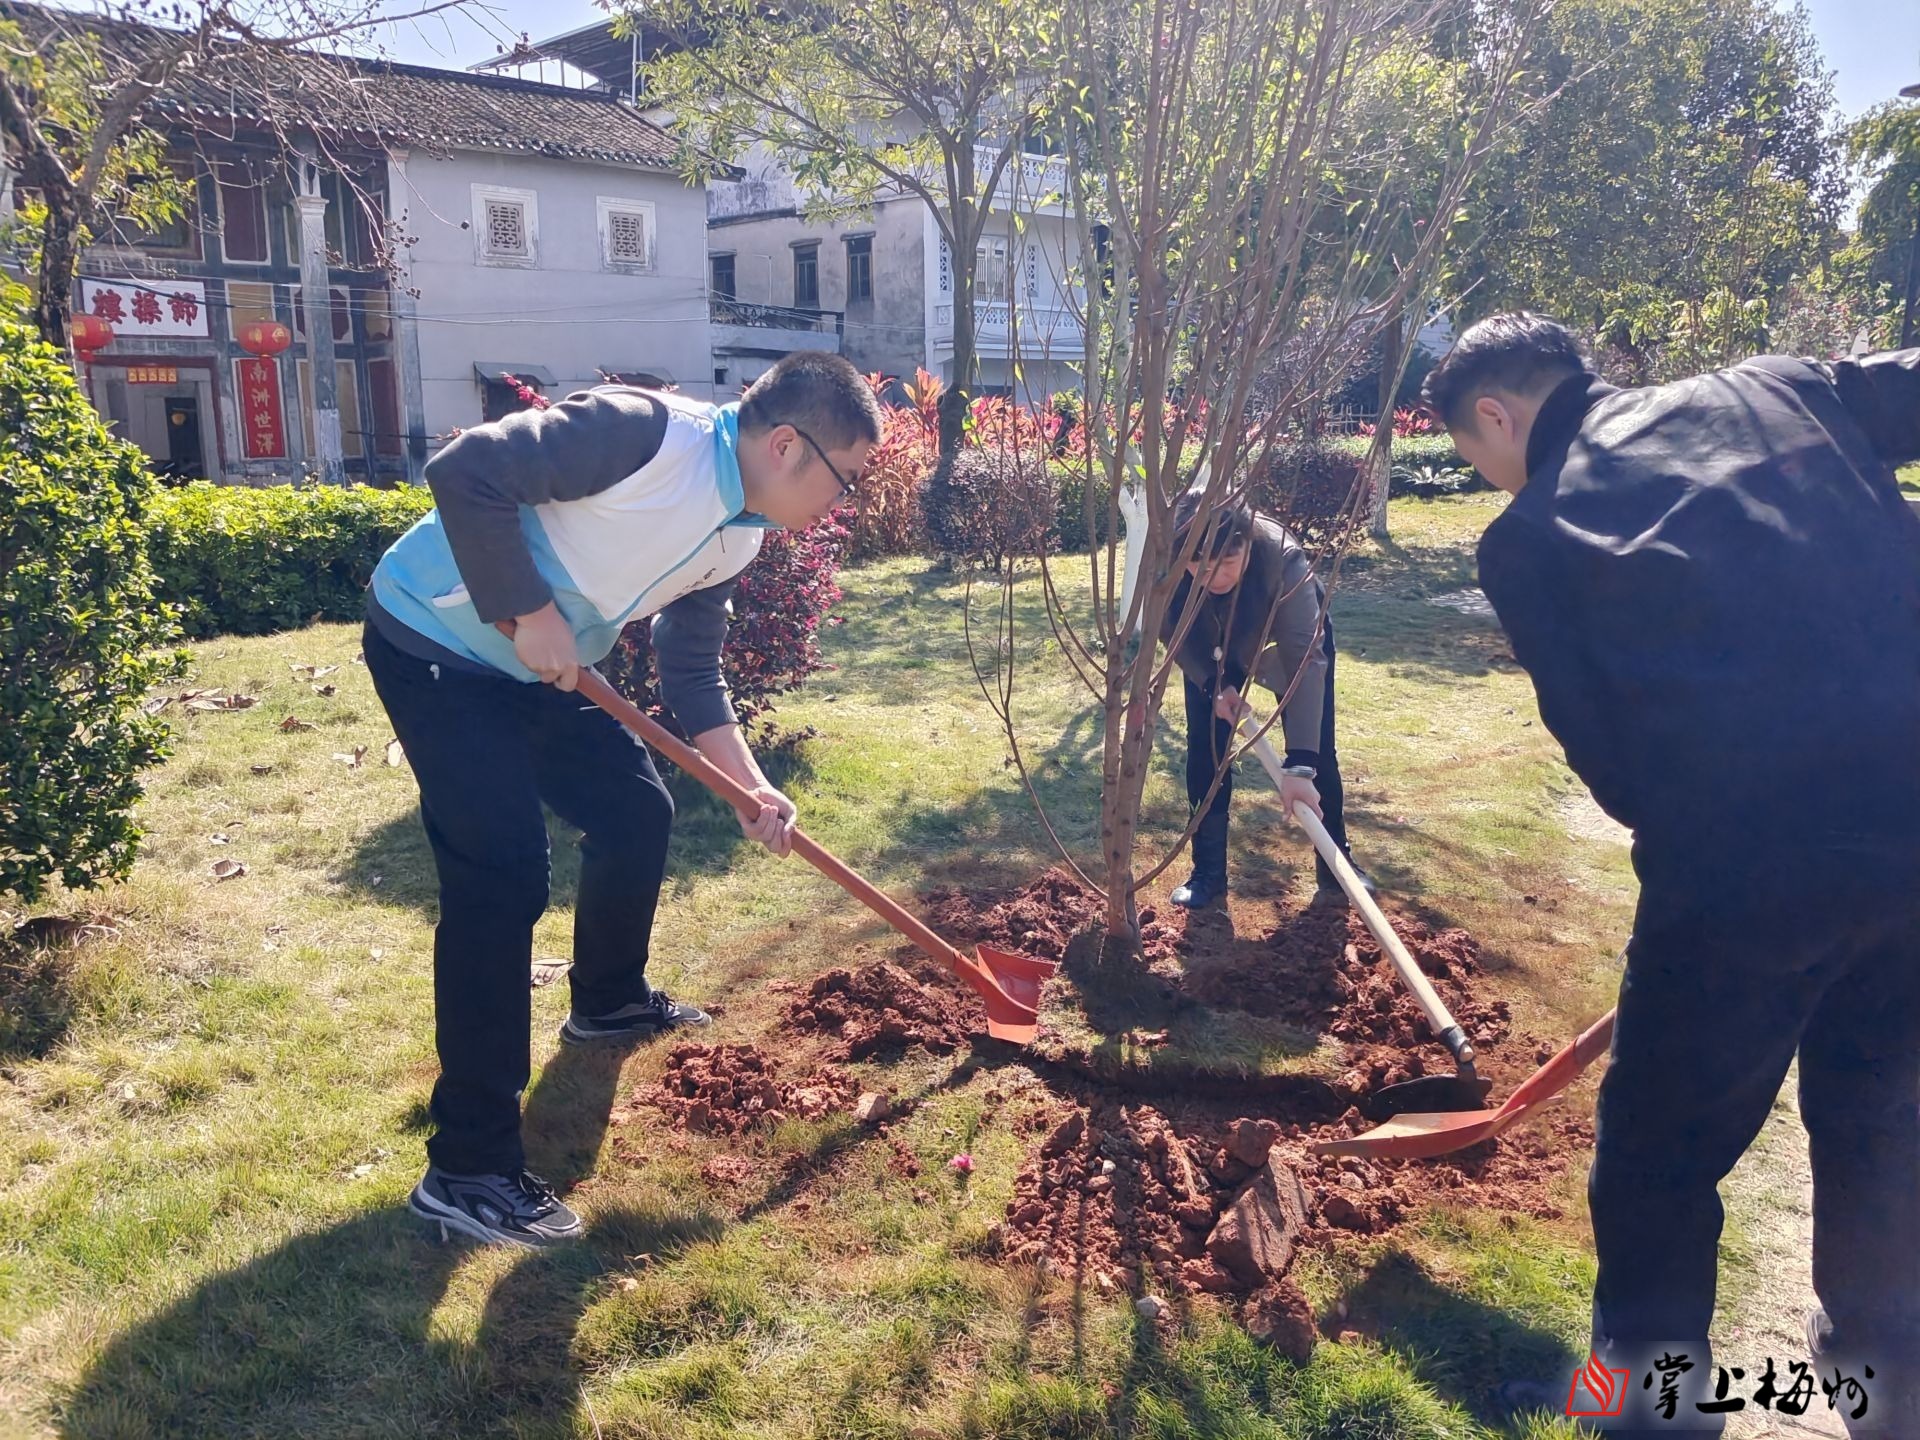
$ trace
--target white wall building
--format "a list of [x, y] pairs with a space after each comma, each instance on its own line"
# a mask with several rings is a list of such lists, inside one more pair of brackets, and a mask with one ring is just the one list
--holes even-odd
[[[289, 51], [267, 77], [210, 63], [177, 76], [143, 118], [168, 136], [171, 163], [187, 183], [187, 213], [160, 233], [113, 233], [83, 255], [74, 304], [112, 326], [112, 338], [85, 370], [99, 412], [171, 476], [258, 483], [309, 477], [385, 484], [412, 478], [453, 431], [520, 407], [505, 372], [555, 398], [613, 376], [641, 383], [669, 382], [702, 399], [714, 394], [707, 295], [706, 194], [676, 175], [677, 142], [619, 95], [518, 79]], [[16, 5], [12, 12], [37, 29], [84, 24], [106, 45], [140, 50], [149, 27]], [[267, 361], [246, 355], [242, 337], [264, 321], [285, 325], [292, 343]]]
[[[860, 369], [907, 377], [922, 367], [950, 384], [953, 380], [955, 288], [951, 255], [931, 211], [917, 195], [895, 194], [878, 202], [871, 214], [829, 223], [805, 218], [805, 200], [778, 159], [761, 152], [748, 160], [744, 178], [709, 185], [710, 285], [715, 297], [714, 361], [731, 379], [749, 380], [780, 354], [831, 333]], [[979, 393], [1015, 394], [1028, 401], [1079, 386], [1085, 339], [1075, 300], [1080, 250], [1060, 205], [1045, 202], [1065, 187], [1059, 162], [1029, 155], [996, 191], [993, 209], [976, 251], [974, 304]]]
[[714, 394], [706, 296], [705, 203], [703, 195], [660, 168], [458, 150], [436, 154], [416, 149], [394, 164], [391, 185], [409, 234], [419, 237], [405, 254], [405, 284], [420, 291], [411, 315], [402, 314], [402, 333], [412, 335], [409, 404], [428, 436], [439, 436], [515, 407], [499, 374], [510, 371], [552, 397], [601, 382], [603, 373], [673, 384], [702, 399]]
[[[747, 159], [742, 176], [708, 186], [715, 382], [729, 394], [793, 349], [822, 349], [843, 352], [862, 369], [908, 378], [922, 366], [948, 383], [953, 380], [954, 291], [952, 265], [926, 204], [911, 194], [889, 194], [869, 214], [831, 223], [805, 219], [806, 201], [780, 157], [763, 147]], [[975, 303], [979, 391], [1036, 399], [1079, 386], [1085, 336], [1073, 299], [1081, 268], [1078, 243], [1060, 205], [1044, 202], [1065, 192], [1065, 175], [1059, 161], [1028, 154], [997, 189], [987, 232], [978, 247]], [[645, 103], [633, 67], [670, 39], [645, 30], [620, 40], [604, 22], [505, 52], [474, 68], [523, 74], [555, 74]], [[978, 158], [983, 175], [994, 155], [983, 147]]]

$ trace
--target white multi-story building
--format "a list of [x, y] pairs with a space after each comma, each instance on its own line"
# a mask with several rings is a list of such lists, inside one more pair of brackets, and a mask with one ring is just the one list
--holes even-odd
[[[708, 187], [708, 237], [714, 380], [728, 389], [750, 381], [781, 355], [800, 348], [843, 352], [863, 370], [908, 378], [919, 368], [953, 382], [955, 295], [952, 260], [931, 210], [913, 193], [885, 193], [869, 213], [828, 223], [807, 218], [808, 203], [781, 156], [763, 147], [747, 158], [740, 177], [715, 180]], [[1082, 269], [1078, 241], [1058, 201], [1066, 186], [1060, 161], [1029, 153], [1011, 167], [992, 197], [991, 217], [977, 247], [974, 305], [978, 392], [1017, 394], [1025, 401], [1079, 386], [1085, 341], [1075, 299]], [[635, 65], [664, 40], [643, 30], [622, 39], [604, 22], [507, 51], [475, 68], [550, 76], [645, 103], [635, 80]], [[985, 174], [994, 155], [983, 147], [977, 161]]]
[[[521, 405], [509, 376], [552, 397], [613, 377], [674, 385], [702, 399], [715, 394], [707, 291], [706, 194], [677, 175], [675, 141], [619, 95], [494, 75], [292, 53], [282, 58], [270, 117], [212, 65], [187, 74], [158, 97], [145, 121], [165, 133], [189, 198], [187, 213], [162, 233], [115, 233], [83, 255], [75, 307], [112, 325], [114, 339], [85, 367], [96, 408], [168, 474], [256, 483], [307, 476], [385, 483], [418, 478], [428, 457], [453, 432]], [[106, 45], [140, 46], [148, 28], [10, 3], [7, 13], [38, 27], [90, 25]], [[265, 365], [244, 352], [241, 335], [255, 321], [285, 324], [292, 344]]]

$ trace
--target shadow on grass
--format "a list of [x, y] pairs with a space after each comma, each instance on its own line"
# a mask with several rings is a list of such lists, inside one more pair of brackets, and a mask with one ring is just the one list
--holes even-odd
[[1417, 1378], [1438, 1394], [1464, 1407], [1484, 1425], [1498, 1426], [1515, 1418], [1517, 1395], [1527, 1408], [1537, 1407], [1545, 1396], [1564, 1395], [1567, 1379], [1584, 1359], [1558, 1333], [1529, 1323], [1514, 1312], [1478, 1301], [1442, 1285], [1412, 1256], [1397, 1248], [1384, 1252], [1342, 1296], [1349, 1315], [1344, 1325], [1401, 1354]]
[[712, 1216], [664, 1216], [617, 1209], [593, 1215], [584, 1242], [555, 1251], [528, 1254], [493, 1286], [471, 1339], [438, 1333], [434, 1316], [472, 1250], [465, 1242], [437, 1243], [423, 1224], [395, 1206], [302, 1235], [198, 1286], [167, 1309], [119, 1334], [88, 1367], [60, 1412], [57, 1434], [79, 1440], [140, 1436], [208, 1437], [297, 1435], [312, 1440], [391, 1434], [487, 1435], [570, 1432], [583, 1378], [569, 1359], [575, 1330], [603, 1275], [626, 1256], [645, 1250], [663, 1258], [721, 1233]]
[[[431, 853], [417, 806], [402, 817], [381, 825], [362, 838], [350, 856], [331, 878], [363, 898], [435, 914], [438, 908], [438, 886]], [[675, 770], [664, 777], [675, 802], [674, 829], [669, 851], [666, 886], [694, 876], [724, 873], [742, 849], [752, 844], [741, 832], [733, 810], [691, 777]], [[549, 812], [546, 817], [550, 858], [549, 906], [571, 908], [578, 897], [580, 832]], [[812, 772], [802, 746], [773, 747], [758, 757], [767, 776], [777, 788], [802, 787]]]
[[588, 1045], [560, 1045], [527, 1095], [521, 1125], [529, 1167], [565, 1194], [596, 1171], [624, 1064], [631, 1056], [634, 1046], [613, 1042]]
[[78, 1003], [74, 991], [73, 958], [67, 947], [18, 943], [8, 937], [0, 937], [0, 1063], [21, 1059], [42, 1059], [61, 1043], [73, 1021]]

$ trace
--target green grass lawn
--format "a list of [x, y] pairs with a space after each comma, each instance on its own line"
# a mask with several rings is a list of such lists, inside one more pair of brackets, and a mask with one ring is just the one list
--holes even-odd
[[[74, 950], [9, 961], [0, 1089], [0, 1433], [84, 1437], [217, 1436], [1415, 1437], [1566, 1434], [1511, 1410], [1503, 1381], [1553, 1382], [1583, 1347], [1591, 1271], [1576, 1173], [1562, 1222], [1438, 1210], [1387, 1240], [1309, 1258], [1302, 1282], [1325, 1313], [1345, 1304], [1353, 1331], [1302, 1367], [1274, 1357], [1204, 1306], [1168, 1345], [1125, 1302], [981, 1255], [1032, 1139], [1012, 1121], [1052, 1099], [1031, 1070], [995, 1056], [858, 1067], [864, 1081], [925, 1099], [894, 1135], [922, 1165], [918, 1182], [846, 1121], [791, 1123], [748, 1146], [783, 1182], [734, 1194], [700, 1176], [719, 1142], [661, 1134], [629, 1096], [661, 1072], [660, 1048], [614, 1058], [557, 1049], [566, 986], [539, 989], [527, 1130], [534, 1168], [570, 1187], [589, 1239], [564, 1253], [532, 1255], [437, 1244], [406, 1216], [434, 1069], [429, 964], [434, 887], [408, 771], [381, 763], [389, 732], [347, 626], [199, 645], [189, 683], [261, 696], [255, 709], [211, 716], [171, 707], [178, 750], [149, 787], [145, 854], [128, 885], [53, 903], [112, 927]], [[1475, 931], [1522, 1030], [1562, 1037], [1607, 1006], [1633, 890], [1625, 851], [1566, 771], [1492, 620], [1451, 604], [1472, 582], [1471, 542], [1502, 502], [1480, 496], [1395, 506], [1395, 543], [1351, 558], [1336, 601], [1343, 749], [1357, 855], [1406, 907]], [[816, 731], [775, 766], [812, 833], [896, 893], [1030, 880], [1051, 855], [964, 659], [961, 578], [909, 559], [851, 570], [826, 672], [780, 709], [782, 724]], [[721, 1010], [716, 1040], [760, 1037], [779, 1005], [764, 984], [890, 953], [880, 924], [812, 872], [744, 846], [730, 817], [684, 783], [655, 978]], [[1056, 828], [1083, 859], [1096, 832], [1099, 729], [1043, 624], [1032, 583], [1022, 586], [1020, 733]], [[1254, 928], [1312, 867], [1252, 772], [1236, 805], [1235, 923]], [[1165, 734], [1147, 811], [1150, 850], [1178, 833], [1177, 737]], [[572, 837], [555, 827], [555, 905], [537, 936], [541, 953], [566, 954], [574, 876]], [[952, 1184], [943, 1162], [964, 1146], [979, 1162], [969, 1184]], [[324, 698], [292, 666], [337, 665]], [[209, 873], [222, 858], [248, 866], [237, 880]]]

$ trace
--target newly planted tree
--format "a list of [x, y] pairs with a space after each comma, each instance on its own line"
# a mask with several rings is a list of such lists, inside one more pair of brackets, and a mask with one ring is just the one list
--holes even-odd
[[[1292, 2], [1244, 9], [1179, 0], [1067, 0], [1060, 19], [1070, 98], [1058, 125], [1067, 139], [1069, 202], [1087, 255], [1104, 256], [1103, 269], [1085, 276], [1087, 504], [1108, 506], [1105, 526], [1093, 515], [1082, 591], [1060, 564], [1043, 562], [1050, 623], [1103, 719], [1099, 856], [1075, 869], [1105, 894], [1110, 936], [1137, 935], [1139, 893], [1174, 857], [1142, 862], [1137, 834], [1153, 734], [1172, 664], [1154, 645], [1164, 627], [1180, 638], [1198, 613], [1200, 586], [1177, 615], [1169, 612], [1187, 564], [1209, 540], [1219, 506], [1239, 493], [1309, 399], [1389, 325], [1398, 325], [1426, 284], [1473, 169], [1495, 141], [1536, 16], [1528, 6], [1480, 14], [1463, 60], [1445, 61], [1432, 41], [1443, 11], [1381, 0], [1336, 6]], [[1411, 67], [1443, 67], [1430, 173], [1418, 187], [1401, 183], [1403, 157], [1383, 143], [1367, 108], [1404, 89]], [[982, 680], [1022, 760], [1012, 660], [1013, 605], [1001, 604], [999, 658]], [[1173, 506], [1189, 486], [1202, 490], [1200, 519], [1176, 546]], [[1320, 558], [1330, 583], [1348, 522]], [[1357, 485], [1342, 507], [1351, 522], [1363, 498]], [[1117, 538], [1123, 512], [1128, 532], [1124, 567]]]

